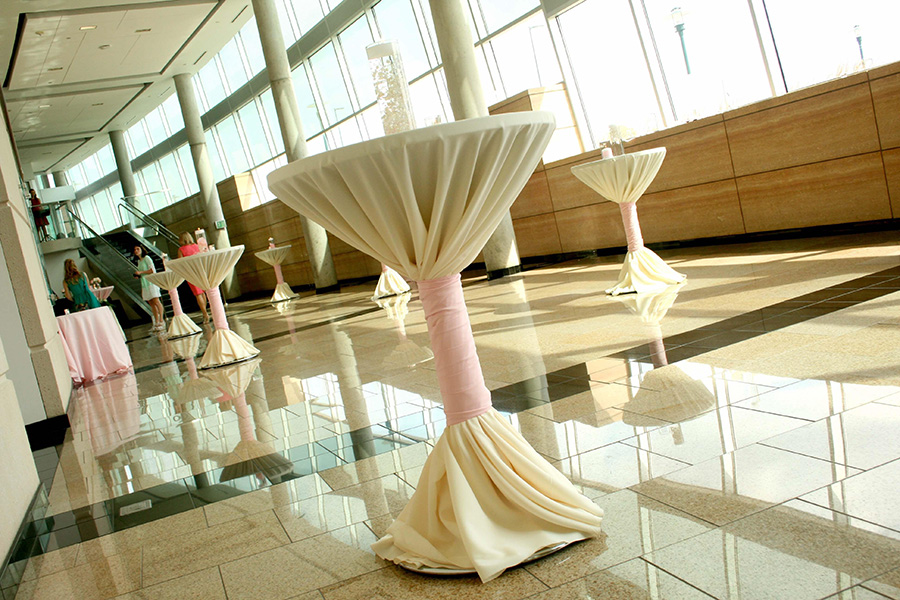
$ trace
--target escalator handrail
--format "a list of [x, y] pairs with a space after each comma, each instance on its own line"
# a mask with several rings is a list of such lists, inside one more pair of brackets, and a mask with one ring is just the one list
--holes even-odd
[[[117, 205], [117, 210], [121, 219], [121, 209], [125, 208], [144, 223], [144, 225], [155, 229], [170, 242], [178, 245], [179, 239], [174, 232], [170, 230], [157, 220], [145, 213], [140, 209], [130, 204], [123, 197]], [[127, 220], [122, 219], [124, 223]]]
[[67, 212], [84, 228], [88, 230], [95, 238], [100, 240], [115, 252], [120, 257], [128, 263], [131, 267], [135, 266], [134, 262], [129, 257], [123, 253], [113, 244], [104, 238], [72, 211], [68, 210]]

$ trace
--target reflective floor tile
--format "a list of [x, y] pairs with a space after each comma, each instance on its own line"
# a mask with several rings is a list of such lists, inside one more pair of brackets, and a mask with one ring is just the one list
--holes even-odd
[[741, 407], [814, 421], [870, 402], [896, 392], [896, 388], [889, 386], [870, 386], [818, 380], [805, 380], [760, 395], [740, 403]]

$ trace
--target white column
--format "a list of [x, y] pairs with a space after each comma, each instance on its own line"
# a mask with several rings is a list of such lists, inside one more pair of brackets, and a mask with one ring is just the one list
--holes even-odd
[[[462, 0], [429, 0], [452, 108], [455, 120], [487, 116], [488, 110], [475, 57], [473, 38], [465, 14]], [[508, 212], [484, 247], [483, 252], [488, 278], [491, 279], [522, 271], [511, 217]]]
[[[257, 25], [271, 87], [273, 100], [276, 110], [288, 161], [292, 162], [308, 156], [308, 152], [301, 122], [299, 110], [291, 77], [290, 68], [275, 6], [273, 0], [252, 0]], [[338, 289], [338, 281], [326, 231], [322, 226], [305, 218], [301, 214], [300, 218], [317, 294]]]
[[[225, 219], [213, 174], [191, 75], [183, 73], [174, 76], [177, 95], [182, 112], [183, 119], [200, 190], [200, 201], [205, 213], [205, 226], [208, 241], [218, 249], [229, 248], [230, 244], [227, 227], [218, 228], [216, 223], [225, 224]], [[222, 283], [222, 290], [225, 298], [234, 298], [241, 294], [237, 280], [232, 271]]]
[[58, 187], [68, 185], [67, 177], [65, 171], [56, 171], [52, 173], [54, 183], [54, 187]]
[[109, 136], [113, 152], [123, 196], [126, 202], [133, 206], [139, 207], [137, 200], [137, 191], [130, 159], [127, 148], [123, 130], [114, 130], [109, 132]]

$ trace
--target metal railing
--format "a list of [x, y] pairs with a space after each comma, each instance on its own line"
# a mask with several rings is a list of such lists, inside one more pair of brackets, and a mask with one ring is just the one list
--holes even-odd
[[123, 208], [146, 227], [154, 230], [158, 235], [162, 235], [166, 240], [177, 246], [179, 242], [178, 236], [164, 225], [140, 209], [129, 203], [126, 198], [122, 198], [117, 207], [117, 212], [122, 222], [126, 223], [131, 220], [126, 217], [123, 218], [122, 210]]

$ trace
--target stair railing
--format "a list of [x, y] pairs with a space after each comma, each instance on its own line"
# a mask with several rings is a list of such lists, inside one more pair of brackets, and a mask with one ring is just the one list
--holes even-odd
[[140, 209], [127, 202], [127, 198], [122, 198], [118, 204], [117, 209], [119, 216], [123, 223], [129, 222], [127, 216], [123, 218], [122, 210], [123, 208], [146, 227], [153, 229], [171, 243], [177, 246], [179, 242], [178, 236], [163, 224]]

